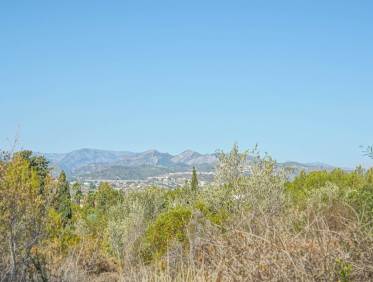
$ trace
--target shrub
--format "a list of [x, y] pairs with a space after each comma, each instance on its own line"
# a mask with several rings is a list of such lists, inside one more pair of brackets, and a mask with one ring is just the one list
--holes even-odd
[[[138, 242], [142, 239], [147, 225], [144, 210], [145, 212], [145, 207], [141, 205], [138, 201], [134, 201], [130, 207], [128, 206], [118, 205], [110, 210], [108, 225], [108, 237], [111, 253], [118, 259], [123, 267], [130, 264], [136, 263], [138, 259]], [[125, 211], [127, 207], [130, 211]]]
[[214, 224], [221, 226], [229, 217], [230, 213], [226, 209], [222, 208], [223, 207], [217, 208], [212, 206], [208, 206], [203, 200], [200, 200], [195, 203], [195, 208], [200, 211], [203, 215], [207, 219]]
[[369, 184], [361, 189], [352, 191], [350, 195], [349, 196], [349, 200], [351, 204], [355, 209], [358, 213], [359, 219], [368, 229], [372, 229], [373, 227], [373, 184]]
[[324, 187], [329, 183], [335, 184], [339, 188], [342, 193], [346, 193], [353, 190], [357, 191], [363, 188], [373, 181], [373, 172], [369, 171], [365, 173], [362, 169], [358, 167], [355, 171], [351, 172], [347, 172], [340, 169], [336, 169], [330, 172], [324, 171], [317, 171], [308, 173], [302, 172], [296, 177], [293, 181], [286, 183], [286, 190], [295, 205], [299, 206], [303, 206], [305, 202], [308, 197], [316, 190], [318, 190]]
[[187, 232], [186, 228], [191, 218], [192, 213], [190, 209], [183, 207], [177, 207], [159, 215], [155, 221], [155, 222], [150, 225], [146, 231], [144, 244], [143, 255], [143, 259], [148, 262], [155, 258], [159, 258], [165, 254], [170, 244], [174, 241], [181, 242], [185, 248], [187, 245]]
[[102, 214], [106, 214], [112, 206], [113, 206], [122, 201], [122, 196], [121, 192], [118, 191], [113, 189], [110, 185], [110, 184], [103, 182], [105, 183], [101, 183], [95, 195], [95, 206], [100, 213]]

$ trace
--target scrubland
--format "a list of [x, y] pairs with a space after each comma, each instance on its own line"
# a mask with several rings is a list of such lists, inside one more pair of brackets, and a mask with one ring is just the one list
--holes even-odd
[[373, 169], [367, 170], [359, 168], [351, 172], [340, 170], [302, 173], [294, 179], [289, 178], [291, 171], [280, 167], [268, 156], [262, 156], [256, 151], [240, 152], [235, 145], [229, 153], [220, 152], [214, 184], [204, 187], [198, 187], [198, 171], [184, 187], [171, 190], [154, 187], [133, 191], [116, 191], [106, 183], [102, 183], [95, 193], [82, 194], [78, 183], [70, 186], [63, 172], [57, 180], [51, 177], [45, 159], [33, 156], [29, 151], [3, 156], [0, 165], [0, 280], [5, 281], [355, 281], [373, 281]]

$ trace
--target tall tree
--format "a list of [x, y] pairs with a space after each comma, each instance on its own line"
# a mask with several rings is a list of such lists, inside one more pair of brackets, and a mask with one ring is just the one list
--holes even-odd
[[62, 220], [65, 226], [71, 219], [72, 215], [71, 201], [70, 188], [69, 183], [68, 183], [66, 175], [64, 171], [62, 171], [59, 176], [57, 184], [57, 189], [56, 206], [55, 204], [56, 209], [61, 216]]
[[2, 163], [0, 173], [0, 245], [6, 242], [7, 248], [0, 251], [2, 256], [9, 257], [9, 276], [0, 278], [11, 281], [23, 281], [27, 279], [27, 273], [31, 268], [35, 269], [40, 275], [41, 280], [45, 280], [45, 276], [42, 275], [40, 264], [34, 263], [38, 261], [36, 252], [38, 244], [45, 238], [46, 234], [45, 228], [47, 220], [47, 212], [50, 206], [50, 201], [51, 197], [48, 196], [50, 183], [49, 179], [44, 179], [45, 182], [44, 193], [40, 193], [40, 177], [28, 160], [19, 155], [15, 155], [8, 163]]
[[197, 191], [198, 187], [198, 179], [196, 169], [194, 166], [192, 172], [191, 184], [191, 188], [193, 191]]

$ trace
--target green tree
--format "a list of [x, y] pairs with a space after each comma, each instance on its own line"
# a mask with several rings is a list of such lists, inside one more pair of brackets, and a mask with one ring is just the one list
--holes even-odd
[[90, 191], [85, 195], [84, 200], [84, 206], [85, 206], [89, 208], [95, 208], [95, 193], [96, 192]]
[[120, 192], [112, 188], [109, 183], [105, 182], [102, 182], [99, 186], [97, 191], [95, 195], [95, 206], [98, 211], [102, 214], [107, 214], [108, 210], [113, 206], [117, 204], [122, 201], [122, 196]]
[[193, 167], [192, 174], [191, 183], [191, 187], [192, 191], [197, 191], [198, 187], [198, 180], [197, 173], [195, 167]]
[[49, 161], [43, 156], [37, 156], [33, 155], [33, 152], [29, 150], [24, 150], [16, 153], [15, 152], [15, 156], [17, 156], [29, 162], [30, 166], [35, 170], [39, 177], [41, 191], [42, 191], [45, 185], [45, 183], [46, 179], [50, 172], [49, 165]]
[[55, 205], [57, 212], [61, 215], [64, 226], [65, 225], [70, 221], [72, 217], [71, 198], [70, 191], [70, 187], [66, 177], [66, 175], [64, 171], [62, 171], [59, 176], [58, 178], [57, 185], [57, 190], [56, 205]]
[[23, 281], [30, 277], [31, 273], [36, 273], [40, 276], [37, 280], [46, 280], [46, 276], [38, 255], [38, 245], [47, 235], [45, 228], [47, 220], [47, 216], [50, 205], [50, 182], [48, 178], [43, 179], [45, 182], [44, 193], [40, 193], [40, 186], [41, 180], [38, 171], [31, 165], [29, 161], [17, 153], [8, 163], [2, 163], [0, 173], [0, 239], [1, 243], [6, 242], [7, 248], [0, 250], [2, 256], [9, 265], [10, 270], [9, 275], [5, 280], [14, 281]]
[[83, 194], [81, 188], [81, 184], [77, 182], [75, 182], [72, 187], [73, 195], [73, 199], [75, 203], [75, 204], [80, 205], [81, 201], [83, 198]]

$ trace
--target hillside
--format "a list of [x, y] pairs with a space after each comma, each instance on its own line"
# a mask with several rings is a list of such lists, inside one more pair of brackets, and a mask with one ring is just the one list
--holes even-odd
[[[150, 150], [143, 152], [116, 151], [89, 149], [86, 148], [63, 154], [43, 154], [50, 162], [55, 171], [64, 170], [70, 178], [97, 179], [116, 179], [127, 180], [144, 179], [151, 176], [158, 176], [166, 173], [175, 172], [181, 172], [190, 171], [194, 165], [198, 171], [209, 172], [214, 170], [217, 160], [216, 154], [202, 154], [191, 150], [187, 150], [179, 154], [173, 155], [169, 153], [165, 153], [154, 150]], [[303, 164], [298, 162], [285, 162], [278, 165], [282, 167], [289, 167], [293, 169], [295, 175], [302, 170], [308, 171], [327, 170], [332, 170], [333, 166], [320, 163]]]

